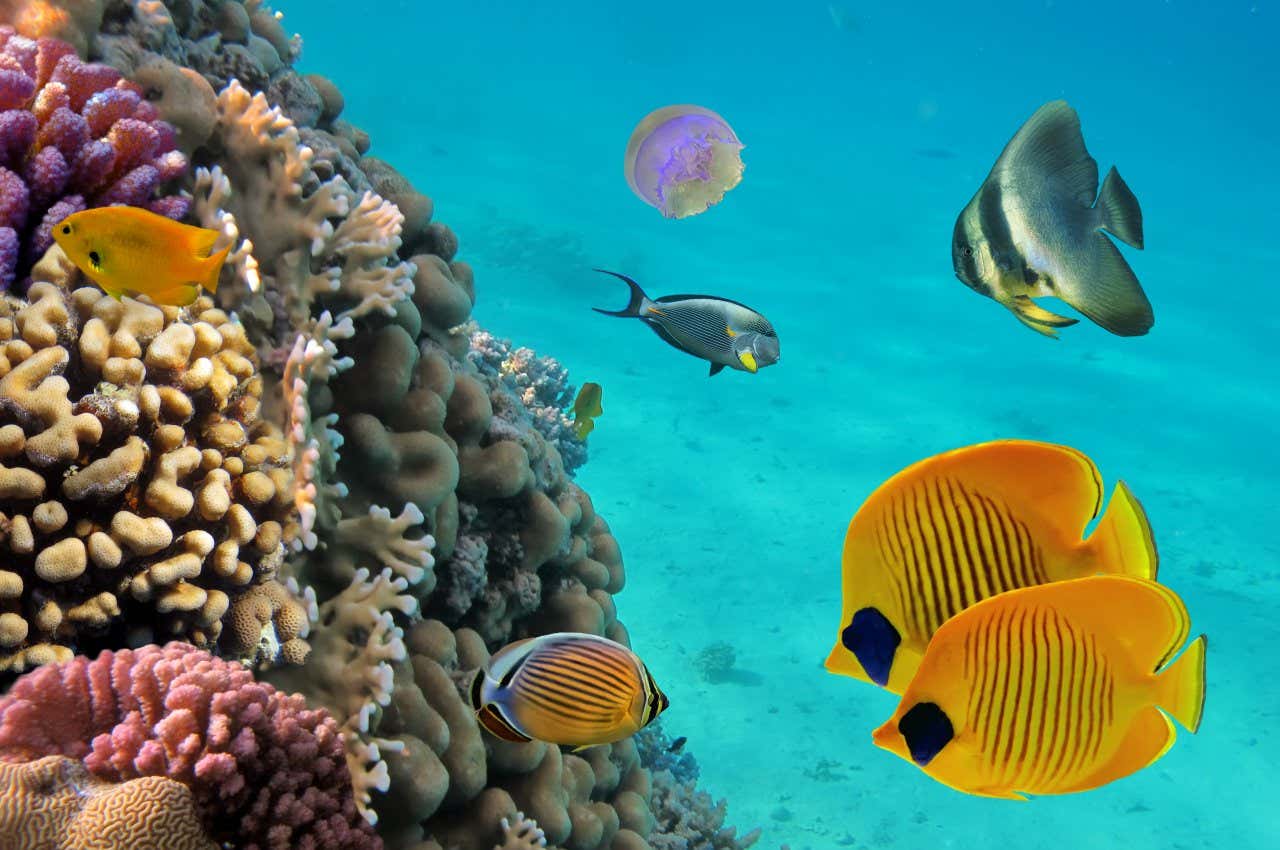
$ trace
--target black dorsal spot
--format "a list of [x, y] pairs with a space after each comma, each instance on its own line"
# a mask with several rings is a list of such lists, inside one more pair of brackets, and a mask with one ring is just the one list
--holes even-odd
[[862, 608], [854, 614], [849, 625], [842, 631], [841, 638], [843, 644], [857, 659], [870, 679], [879, 686], [886, 686], [896, 651], [902, 640], [898, 631], [877, 608]]
[[932, 702], [918, 703], [902, 716], [897, 728], [905, 740], [913, 761], [922, 767], [930, 763], [933, 759], [954, 737], [954, 728], [949, 718], [937, 704]]

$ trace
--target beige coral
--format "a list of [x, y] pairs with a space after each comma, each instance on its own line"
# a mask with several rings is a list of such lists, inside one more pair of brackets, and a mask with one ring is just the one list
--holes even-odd
[[166, 777], [150, 776], [118, 784], [94, 778], [79, 761], [61, 756], [50, 756], [28, 763], [0, 763], [0, 847], [4, 850], [217, 850], [218, 845], [203, 832], [189, 787]]
[[[287, 440], [259, 416], [263, 383], [256, 366], [256, 353], [239, 324], [204, 299], [186, 310], [111, 299], [95, 287], [67, 290], [76, 275], [52, 255], [38, 265], [26, 301], [10, 298], [0, 304], [0, 548], [6, 562], [0, 573], [0, 669], [22, 670], [41, 661], [66, 657], [73, 645], [91, 642], [134, 605], [153, 611], [152, 621], [131, 614], [131, 628], [151, 627], [157, 640], [175, 635], [205, 646], [216, 643], [231, 603], [257, 583], [271, 580], [296, 529]], [[14, 618], [27, 622], [25, 635]]]

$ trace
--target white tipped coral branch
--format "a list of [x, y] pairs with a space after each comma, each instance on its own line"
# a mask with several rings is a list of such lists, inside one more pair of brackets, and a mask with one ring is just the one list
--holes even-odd
[[517, 811], [511, 820], [505, 817], [501, 818], [500, 824], [503, 835], [503, 843], [495, 846], [494, 850], [533, 850], [547, 846], [545, 832], [537, 824], [536, 820], [526, 817], [523, 812]]
[[252, 240], [240, 238], [240, 232], [234, 215], [224, 208], [224, 202], [232, 196], [232, 189], [230, 180], [219, 165], [215, 165], [212, 170], [201, 167], [196, 170], [193, 198], [193, 211], [201, 226], [219, 231], [220, 235], [212, 250], [214, 254], [229, 244], [234, 246], [228, 255], [226, 264], [234, 269], [236, 279], [244, 284], [250, 292], [258, 293], [261, 288], [261, 279], [258, 262], [254, 256]]
[[364, 551], [378, 559], [381, 563], [412, 585], [420, 583], [436, 562], [431, 553], [436, 540], [429, 534], [417, 539], [406, 538], [405, 532], [421, 525], [425, 517], [416, 505], [406, 504], [398, 517], [392, 518], [389, 509], [372, 505], [367, 516], [343, 519], [336, 525], [335, 538], [337, 542]]

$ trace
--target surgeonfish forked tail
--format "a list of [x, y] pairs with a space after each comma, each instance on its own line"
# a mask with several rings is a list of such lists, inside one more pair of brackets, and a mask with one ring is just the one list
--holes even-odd
[[952, 256], [956, 276], [972, 289], [1001, 303], [1025, 326], [1045, 336], [1057, 337], [1059, 329], [1077, 323], [1037, 305], [1032, 299], [1047, 296], [1059, 298], [1109, 332], [1125, 337], [1146, 334], [1155, 323], [1151, 305], [1131, 268], [1107, 233], [1139, 250], [1144, 246], [1142, 213], [1136, 197], [1113, 166], [1099, 187], [1097, 162], [1087, 153], [1077, 113], [1063, 100], [1046, 103], [1031, 116], [1008, 143], [985, 180], [958, 217], [953, 231]]
[[780, 345], [777, 334], [770, 322], [757, 311], [741, 303], [717, 296], [685, 294], [663, 296], [651, 299], [636, 282], [625, 275], [601, 269], [594, 270], [623, 280], [629, 287], [629, 301], [622, 310], [592, 309], [605, 315], [640, 319], [664, 341], [676, 349], [709, 362], [709, 375], [714, 376], [727, 367], [753, 374], [780, 361]]
[[[946, 451], [912, 464], [883, 482], [858, 509], [847, 528], [842, 554], [842, 606], [836, 639], [824, 666], [831, 672], [872, 683], [900, 694], [915, 672], [935, 632], [944, 622], [978, 601], [1020, 588], [1096, 574], [1113, 574], [1155, 580], [1159, 561], [1152, 531], [1139, 501], [1122, 481], [1116, 484], [1104, 510], [1105, 493], [1099, 469], [1087, 455], [1071, 447], [1029, 440], [999, 440]], [[1083, 533], [1096, 518], [1098, 523], [1086, 539]]]
[[1006, 799], [1083, 792], [1133, 774], [1161, 758], [1176, 741], [1175, 721], [1194, 734], [1202, 720], [1206, 693], [1205, 660], [1207, 641], [1202, 634], [1183, 649], [1190, 632], [1190, 617], [1180, 597], [1155, 581], [1106, 574], [1022, 588], [987, 598], [956, 615], [939, 628], [891, 719], [873, 733], [873, 743], [909, 761], [938, 782], [968, 794]]

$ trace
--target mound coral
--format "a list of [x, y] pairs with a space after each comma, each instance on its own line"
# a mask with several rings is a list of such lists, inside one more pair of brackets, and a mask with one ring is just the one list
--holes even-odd
[[80, 762], [63, 756], [49, 756], [30, 762], [0, 764], [0, 846], [25, 850], [218, 850], [218, 845], [206, 835], [197, 816], [190, 788], [166, 777], [150, 776], [117, 783], [94, 778]]
[[187, 161], [176, 148], [173, 127], [158, 119], [156, 108], [142, 97], [142, 90], [107, 65], [82, 63], [70, 44], [46, 37], [35, 41], [16, 34], [12, 27], [0, 26], [0, 289], [22, 278], [52, 244], [51, 227], [67, 215], [85, 208], [119, 203], [143, 206], [177, 219], [187, 214], [188, 200], [177, 195], [157, 196], [162, 186], [185, 173]]
[[338, 726], [323, 710], [308, 710], [300, 696], [287, 696], [269, 685], [255, 682], [250, 671], [183, 643], [104, 653], [92, 661], [83, 656], [25, 674], [0, 702], [0, 760], [24, 761], [52, 754], [80, 760], [93, 776], [116, 783], [143, 777], [166, 777], [190, 787], [201, 822], [214, 841], [233, 841], [240, 850], [370, 850], [380, 843], [356, 810]]
[[[18, 670], [122, 639], [120, 635], [178, 637], [211, 647], [223, 632], [224, 614], [242, 611], [236, 600], [274, 581], [295, 522], [286, 440], [259, 415], [262, 380], [242, 327], [204, 301], [185, 311], [111, 299], [96, 288], [67, 289], [51, 281], [75, 277], [51, 261], [36, 268], [28, 299], [0, 302], [0, 544], [0, 669]], [[235, 652], [256, 649], [265, 628], [298, 659], [305, 655], [306, 610], [278, 589], [271, 623], [233, 616], [227, 642]]]
[[[570, 756], [540, 743], [511, 745], [483, 735], [461, 689], [492, 651], [511, 639], [557, 630], [587, 631], [630, 643], [613, 602], [626, 581], [619, 545], [571, 474], [586, 458], [563, 413], [573, 391], [560, 364], [479, 332], [469, 320], [477, 294], [472, 268], [457, 257], [458, 239], [446, 225], [432, 220], [432, 203], [387, 163], [369, 156], [370, 138], [341, 119], [342, 96], [329, 80], [292, 69], [299, 45], [261, 0], [87, 1], [108, 14], [68, 16], [57, 29], [140, 84], [196, 167], [193, 216], [233, 245], [214, 308], [204, 302], [188, 313], [162, 311], [166, 323], [194, 325], [236, 315], [236, 353], [256, 366], [244, 393], [260, 420], [246, 434], [276, 441], [258, 469], [277, 489], [253, 518], [279, 525], [281, 548], [240, 557], [254, 577], [244, 586], [208, 585], [210, 561], [189, 583], [228, 597], [217, 648], [253, 662], [305, 661], [263, 674], [330, 711], [345, 743], [344, 791], [392, 848], [482, 850], [536, 833], [511, 828], [518, 809], [536, 820], [547, 843], [573, 850], [637, 850], [714, 824], [725, 848], [715, 808], [692, 809], [682, 822], [673, 807], [700, 805], [687, 784], [665, 798], [632, 740]], [[136, 599], [101, 645], [121, 645], [134, 621], [155, 632], [156, 611]], [[176, 633], [162, 616], [158, 631], [213, 645], [213, 630], [179, 617]], [[73, 356], [87, 329], [72, 322], [56, 340]], [[294, 580], [317, 592], [319, 609], [286, 592], [280, 586]], [[312, 654], [304, 660], [291, 639], [310, 619]], [[101, 500], [99, 514], [133, 508], [119, 493]], [[187, 441], [204, 449], [194, 421], [209, 408], [194, 404]], [[208, 521], [177, 519], [185, 539]], [[219, 544], [235, 531], [214, 523], [210, 533]], [[147, 370], [144, 383], [180, 378]], [[232, 401], [228, 419], [244, 412]]]

